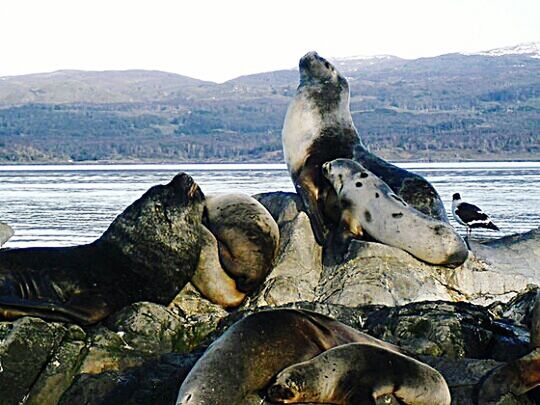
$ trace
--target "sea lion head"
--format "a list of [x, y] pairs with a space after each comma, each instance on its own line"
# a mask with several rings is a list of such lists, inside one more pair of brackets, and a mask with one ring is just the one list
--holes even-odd
[[148, 289], [154, 290], [154, 294], [168, 296], [183, 286], [191, 277], [195, 270], [201, 247], [201, 225], [203, 210], [204, 195], [193, 179], [185, 173], [179, 173], [168, 184], [154, 186], [128, 207], [115, 219], [96, 244], [106, 245], [111, 254], [122, 256], [133, 272], [147, 280]]
[[323, 174], [331, 183], [340, 201], [345, 200], [352, 189], [358, 191], [369, 184], [377, 183], [378, 179], [360, 164], [350, 159], [336, 159], [332, 161], [324, 163], [322, 167]]
[[328, 61], [313, 51], [303, 56], [299, 61], [300, 83], [298, 90], [301, 93], [306, 91], [308, 98], [314, 101], [319, 110], [322, 114], [344, 110], [348, 112], [349, 94], [349, 86], [347, 81], [343, 75]]
[[326, 378], [320, 378], [321, 370], [313, 361], [306, 361], [292, 365], [283, 370], [276, 376], [276, 380], [267, 390], [268, 399], [272, 402], [287, 404], [290, 403], [316, 402], [324, 398], [329, 398], [329, 395], [334, 389], [331, 383], [325, 384], [327, 379], [332, 373], [326, 372]]
[[299, 62], [300, 80], [300, 84], [315, 84], [317, 83], [322, 84], [332, 82], [330, 83], [339, 84], [348, 87], [347, 81], [333, 65], [323, 57], [319, 56], [317, 52], [311, 51], [304, 55]]

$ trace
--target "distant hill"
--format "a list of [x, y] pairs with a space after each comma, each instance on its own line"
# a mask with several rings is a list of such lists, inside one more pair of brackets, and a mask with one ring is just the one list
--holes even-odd
[[125, 71], [90, 71], [63, 70], [55, 72], [5, 77], [0, 78], [0, 105], [17, 105], [33, 103], [115, 103], [152, 102], [166, 100], [177, 97], [188, 89], [211, 84], [212, 83], [176, 74], [157, 71], [131, 70]]
[[[0, 161], [138, 160], [159, 161], [270, 161], [282, 159], [280, 133], [287, 105], [294, 94], [298, 80], [298, 70], [290, 69], [238, 77], [220, 85], [170, 73], [138, 70], [93, 72], [67, 71], [0, 78]], [[449, 54], [436, 57], [408, 60], [386, 55], [367, 57], [338, 58], [331, 60], [350, 81], [353, 118], [365, 143], [385, 157], [395, 159], [540, 159], [540, 44], [532, 43], [471, 54]]]

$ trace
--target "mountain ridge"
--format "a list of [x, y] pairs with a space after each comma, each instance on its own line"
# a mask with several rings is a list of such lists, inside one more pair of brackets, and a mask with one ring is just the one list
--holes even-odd
[[[195, 161], [278, 161], [282, 159], [280, 132], [287, 106], [295, 93], [298, 82], [298, 71], [292, 68], [243, 76], [218, 84], [167, 72], [139, 70], [94, 72], [68, 70], [25, 76], [13, 76], [8, 80], [0, 80], [0, 161], [31, 162], [96, 160]], [[378, 153], [388, 158], [406, 160], [515, 158], [520, 159], [540, 159], [540, 60], [524, 54], [506, 54], [495, 57], [486, 55], [453, 53], [434, 57], [407, 59], [393, 57], [338, 59], [333, 61], [349, 81], [351, 92], [351, 109], [354, 121], [364, 142]]]

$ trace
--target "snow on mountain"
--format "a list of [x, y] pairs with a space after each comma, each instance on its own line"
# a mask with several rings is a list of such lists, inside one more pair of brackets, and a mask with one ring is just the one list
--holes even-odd
[[531, 56], [529, 57], [540, 59], [540, 41], [538, 42], [532, 42], [519, 44], [517, 45], [499, 48], [473, 53], [477, 55], [492, 56], [516, 55], [520, 55]]
[[392, 62], [402, 60], [396, 56], [388, 55], [376, 55], [370, 56], [356, 55], [358, 56], [342, 57], [338, 57], [330, 58], [330, 61], [343, 73], [348, 73], [355, 72], [359, 70], [370, 66]]

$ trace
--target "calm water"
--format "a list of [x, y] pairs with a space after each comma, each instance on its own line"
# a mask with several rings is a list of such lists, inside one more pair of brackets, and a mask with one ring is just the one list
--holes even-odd
[[[100, 235], [120, 212], [152, 185], [168, 182], [177, 172], [184, 171], [193, 176], [205, 193], [226, 192], [240, 192], [252, 194], [269, 191], [293, 191], [293, 185], [283, 164], [248, 165], [242, 164], [216, 165], [186, 165], [76, 165], [54, 166], [0, 166], [0, 220], [9, 223], [15, 230], [16, 234], [4, 247], [45, 246], [63, 246], [90, 242]], [[522, 232], [540, 226], [540, 162], [484, 162], [480, 163], [411, 163], [399, 165], [427, 177], [440, 193], [447, 208], [451, 208], [451, 197], [454, 192], [460, 192], [464, 200], [479, 205], [501, 227], [501, 232], [485, 231], [474, 231], [480, 237], [496, 237], [517, 232]]]

